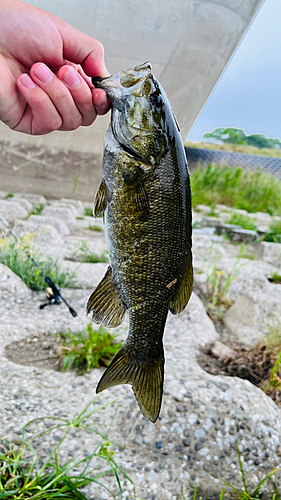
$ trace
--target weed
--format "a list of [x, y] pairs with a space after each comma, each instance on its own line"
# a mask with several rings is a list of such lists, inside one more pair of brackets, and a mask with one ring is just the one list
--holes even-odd
[[75, 176], [74, 184], [72, 192], [72, 196], [73, 198], [78, 185], [78, 176]]
[[93, 213], [93, 209], [88, 207], [84, 207], [84, 212], [86, 216], [94, 216]]
[[[32, 420], [23, 428], [21, 441], [15, 445], [3, 440], [0, 451], [0, 498], [6, 498], [12, 500], [24, 500], [28, 498], [32, 500], [58, 500], [62, 498], [68, 498], [72, 500], [88, 500], [78, 489], [94, 482], [105, 490], [111, 498], [116, 498], [102, 479], [110, 475], [115, 477], [120, 499], [122, 500], [121, 475], [132, 483], [132, 481], [114, 459], [114, 452], [110, 448], [111, 444], [108, 438], [108, 432], [104, 435], [94, 428], [89, 418], [101, 409], [109, 405], [107, 404], [95, 406], [96, 398], [79, 414], [70, 419], [55, 417], [43, 417]], [[85, 431], [95, 433], [100, 439], [92, 454], [83, 459], [79, 454], [62, 464], [59, 455], [59, 449], [62, 444], [73, 428], [77, 432]], [[44, 435], [51, 432], [60, 433], [59, 441], [43, 464], [41, 465], [33, 443]], [[36, 435], [30, 435], [30, 427], [43, 422], [44, 420], [53, 421], [54, 425]], [[94, 409], [89, 411], [90, 405], [94, 405]], [[25, 438], [28, 432], [28, 439]]]
[[6, 195], [5, 199], [6, 197], [6, 199], [14, 197], [14, 193], [11, 191], [9, 191]]
[[[239, 500], [257, 500], [261, 488], [271, 476], [281, 469], [279, 468], [275, 469], [264, 477], [259, 483], [253, 492], [249, 492], [247, 487], [245, 475], [242, 462], [240, 450], [238, 445], [238, 454], [239, 462], [242, 478], [244, 489], [239, 490], [226, 481], [222, 480], [225, 484], [231, 488], [233, 492], [233, 496]], [[279, 495], [277, 489], [273, 496], [272, 500], [279, 500]], [[220, 500], [222, 500], [222, 496], [221, 498]]]
[[191, 184], [193, 199], [193, 206], [200, 204], [211, 205], [223, 204], [240, 209], [244, 209], [250, 212], [264, 212], [272, 214], [281, 214], [281, 180], [257, 170], [245, 170], [239, 167], [223, 167], [211, 165], [207, 168], [201, 166], [197, 167], [191, 174]]
[[239, 253], [237, 258], [230, 273], [226, 277], [224, 284], [223, 285], [224, 271], [219, 269], [217, 260], [211, 269], [207, 274], [207, 281], [208, 295], [207, 297], [209, 302], [208, 307], [211, 318], [215, 321], [219, 318], [221, 320], [226, 309], [227, 309], [233, 304], [227, 297], [227, 292], [232, 282], [237, 278], [240, 269], [243, 264], [239, 266], [239, 262], [243, 255], [244, 245], [241, 245]]
[[82, 216], [76, 216], [76, 219], [79, 220], [84, 220], [84, 217]]
[[242, 258], [243, 258], [251, 260], [255, 260], [256, 258], [254, 254], [248, 253], [244, 253], [242, 254]]
[[76, 334], [69, 330], [62, 334], [61, 334], [64, 339], [62, 344], [63, 358], [63, 363], [62, 370], [68, 369], [74, 366], [78, 374], [81, 375], [86, 372], [90, 372], [92, 368], [103, 366], [108, 366], [112, 358], [115, 356], [122, 346], [122, 343], [113, 343], [117, 335], [112, 335], [101, 326], [100, 326], [98, 331], [95, 331], [91, 323], [89, 323], [84, 332]]
[[30, 214], [29, 213], [29, 217], [31, 215], [37, 215], [41, 214], [45, 206], [44, 204], [40, 204], [39, 206], [35, 207], [34, 208]]
[[210, 217], [217, 217], [218, 215], [216, 211], [215, 210], [215, 206], [213, 205], [211, 205], [211, 209], [210, 210], [206, 215]]
[[108, 262], [107, 252], [105, 251], [104, 251], [99, 255], [91, 252], [87, 241], [86, 240], [82, 240], [79, 245], [78, 244], [74, 252], [74, 256], [78, 254], [78, 259], [83, 262], [88, 263], [96, 263], [100, 262], [104, 263]]
[[272, 272], [269, 278], [269, 281], [274, 283], [277, 284], [281, 284], [281, 274], [277, 271], [273, 271], [275, 272]]
[[89, 230], [99, 232], [103, 232], [103, 228], [97, 225], [90, 225], [88, 228]]
[[232, 224], [241, 226], [244, 229], [257, 231], [256, 220], [257, 219], [237, 213], [233, 213], [230, 218], [227, 222], [228, 224]]
[[280, 243], [281, 243], [281, 221], [278, 221], [270, 225], [269, 230], [265, 233], [264, 240], [269, 242]]
[[33, 236], [32, 234], [19, 238], [17, 242], [11, 237], [5, 237], [0, 240], [0, 262], [8, 267], [24, 281], [28, 287], [34, 290], [46, 290], [46, 282], [38, 269], [32, 261], [30, 257], [32, 257], [38, 264], [45, 274], [51, 278], [59, 287], [64, 287], [75, 288], [76, 281], [75, 276], [75, 272], [65, 269], [61, 270], [59, 261], [53, 259], [49, 256], [45, 257], [37, 251], [33, 249], [31, 244]]

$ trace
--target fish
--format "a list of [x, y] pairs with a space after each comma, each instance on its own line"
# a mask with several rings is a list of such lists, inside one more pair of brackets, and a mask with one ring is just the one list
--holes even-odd
[[150, 63], [145, 63], [132, 69], [121, 71], [116, 75], [92, 81], [95, 86], [104, 90], [112, 104], [111, 120], [105, 135], [103, 163], [103, 177], [95, 197], [94, 216], [103, 214], [110, 264], [104, 277], [88, 299], [87, 314], [92, 313], [93, 321], [113, 328], [121, 324], [127, 310], [129, 317], [129, 329], [126, 341], [100, 379], [96, 392], [121, 384], [130, 384], [142, 413], [154, 423], [158, 418], [162, 400], [164, 376], [164, 359], [163, 336], [168, 313], [177, 314], [184, 310], [191, 295], [193, 283], [192, 254], [192, 225], [190, 180], [185, 152], [177, 122], [163, 88], [153, 75]]

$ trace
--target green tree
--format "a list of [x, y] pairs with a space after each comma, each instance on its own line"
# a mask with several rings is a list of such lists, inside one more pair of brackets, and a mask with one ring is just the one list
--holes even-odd
[[214, 139], [223, 143], [240, 144], [244, 144], [257, 147], [258, 148], [281, 148], [281, 140], [278, 138], [269, 138], [264, 134], [253, 134], [247, 135], [243, 129], [239, 129], [232, 127], [225, 128], [223, 127], [217, 127], [211, 132], [207, 132], [203, 134], [203, 139]]

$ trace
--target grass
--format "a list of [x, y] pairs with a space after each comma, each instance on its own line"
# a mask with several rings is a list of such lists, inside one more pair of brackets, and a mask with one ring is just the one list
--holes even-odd
[[[241, 454], [239, 447], [237, 445], [239, 463], [242, 480], [243, 487], [240, 489], [236, 488], [229, 483], [222, 479], [220, 479], [226, 486], [221, 490], [220, 495], [218, 492], [217, 500], [223, 500], [227, 486], [231, 489], [230, 496], [238, 500], [258, 500], [260, 497], [260, 491], [263, 485], [265, 485], [269, 478], [275, 475], [281, 468], [276, 468], [264, 477], [258, 484], [256, 488], [252, 491], [250, 491], [247, 485], [245, 474], [244, 472]], [[280, 500], [277, 484], [275, 480], [275, 492], [272, 497], [272, 500]], [[193, 494], [193, 500], [197, 500], [198, 486], [199, 482], [197, 478]], [[187, 499], [182, 488], [182, 500], [187, 500]], [[198, 500], [202, 500], [204, 499], [200, 496]]]
[[0, 262], [8, 267], [23, 280], [26, 285], [33, 290], [45, 290], [47, 285], [43, 277], [35, 264], [32, 262], [31, 257], [36, 261], [45, 274], [51, 278], [59, 287], [64, 287], [75, 288], [76, 282], [75, 272], [65, 269], [62, 270], [58, 260], [55, 260], [49, 256], [44, 256], [32, 248], [32, 241], [33, 235], [31, 234], [20, 238], [16, 241], [13, 237], [5, 237], [0, 240]]
[[6, 197], [6, 199], [14, 197], [14, 193], [11, 191], [9, 191], [6, 195], [5, 199]]
[[[115, 477], [119, 500], [123, 498], [121, 483], [121, 476], [133, 483], [120, 466], [116, 463], [108, 436], [109, 429], [105, 434], [94, 428], [91, 419], [99, 410], [105, 408], [109, 404], [99, 405], [95, 404], [98, 398], [94, 398], [81, 413], [70, 419], [55, 417], [43, 417], [32, 420], [23, 428], [21, 441], [17, 443], [10, 443], [3, 439], [0, 443], [0, 497], [9, 500], [59, 500], [64, 497], [73, 500], [87, 500], [86, 496], [79, 490], [87, 485], [94, 483], [106, 491], [108, 498], [116, 499], [116, 496], [104, 482], [108, 476]], [[60, 447], [72, 430], [76, 432], [93, 432], [99, 440], [91, 454], [83, 458], [79, 454], [63, 463], [59, 454]], [[54, 432], [59, 439], [58, 443], [44, 462], [39, 457], [34, 448], [43, 435]], [[31, 429], [37, 424], [41, 424], [45, 421], [49, 424], [49, 429], [32, 436]]]
[[[233, 281], [237, 278], [240, 269], [243, 264], [239, 266], [239, 261], [243, 256], [244, 248], [244, 244], [242, 244], [237, 258], [230, 273], [225, 277], [224, 275], [224, 271], [220, 270], [218, 266], [218, 261], [215, 262], [212, 267], [207, 274], [207, 287], [208, 311], [209, 315], [214, 322], [218, 320], [222, 320], [223, 315], [226, 310], [232, 305], [232, 302], [228, 299], [227, 294], [229, 287]], [[225, 279], [223, 284], [223, 278]]]
[[92, 208], [84, 207], [84, 212], [86, 216], [94, 216], [93, 214], [93, 210]]
[[281, 284], [281, 273], [277, 272], [279, 271], [275, 271], [273, 272], [272, 272], [269, 278], [270, 281], [276, 284]]
[[103, 232], [103, 228], [97, 225], [89, 225], [88, 229], [92, 231], [101, 232]]
[[265, 234], [264, 239], [264, 241], [277, 243], [281, 243], [281, 221], [274, 222], [276, 223], [271, 224], [268, 230]]
[[233, 213], [230, 218], [227, 222], [228, 224], [232, 224], [241, 226], [244, 229], [257, 231], [256, 220], [248, 216], [241, 214], [237, 213]]
[[87, 372], [90, 372], [93, 368], [97, 368], [101, 366], [108, 366], [111, 360], [121, 348], [123, 344], [114, 342], [116, 335], [112, 335], [100, 325], [98, 332], [93, 329], [92, 323], [89, 323], [84, 332], [76, 334], [69, 330], [62, 334], [63, 340], [62, 344], [63, 360], [62, 370], [64, 370], [75, 367], [77, 374], [82, 375]]
[[191, 185], [194, 207], [199, 204], [203, 204], [211, 206], [222, 204], [240, 209], [244, 209], [250, 212], [264, 212], [273, 215], [281, 215], [281, 181], [275, 177], [256, 170], [245, 170], [239, 167], [222, 167], [214, 165], [207, 167], [199, 166], [191, 173]]
[[220, 144], [203, 142], [195, 143], [191, 141], [187, 141], [184, 143], [185, 147], [194, 148], [205, 149], [209, 149], [233, 152], [237, 152], [249, 154], [252, 154], [268, 156], [280, 158], [281, 156], [281, 150], [276, 148], [259, 148], [252, 146], [237, 144]]
[[107, 253], [108, 252], [104, 251], [100, 254], [92, 253], [86, 240], [82, 240], [78, 246], [76, 248], [74, 252], [74, 256], [78, 256], [77, 257], [81, 262], [88, 263], [107, 263], [108, 261]]
[[29, 215], [29, 216], [32, 215], [40, 215], [42, 212], [45, 206], [44, 204], [39, 204], [41, 205], [36, 206]]

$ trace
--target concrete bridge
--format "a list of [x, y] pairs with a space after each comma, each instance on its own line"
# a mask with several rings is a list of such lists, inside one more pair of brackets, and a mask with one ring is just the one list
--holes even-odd
[[[63, 0], [30, 0], [29, 3], [54, 13], [84, 32], [100, 40], [105, 45], [106, 64], [111, 73], [134, 66], [148, 60], [152, 63], [154, 73], [165, 89], [180, 125], [182, 136], [186, 136], [244, 34], [264, 0], [179, 0], [172, 2], [168, 0]], [[68, 179], [70, 186], [74, 181], [75, 177], [80, 175], [77, 194], [82, 198], [91, 199], [101, 172], [101, 159], [104, 133], [109, 120], [109, 116], [99, 118], [92, 127], [82, 128], [72, 132], [54, 132], [47, 136], [33, 137], [11, 131], [4, 125], [0, 123], [0, 140], [8, 143], [13, 152], [18, 146], [26, 148], [33, 147], [46, 149], [62, 148], [73, 151], [84, 162], [89, 153], [93, 153], [92, 177], [82, 178], [78, 159], [75, 164], [67, 165], [61, 179]], [[21, 168], [7, 174], [7, 164], [4, 171], [0, 164], [0, 189], [15, 189], [25, 191], [39, 190], [43, 181], [36, 180], [36, 168], [31, 177], [28, 159]], [[63, 181], [54, 178], [48, 181], [47, 195], [70, 195]], [[60, 172], [64, 168], [61, 163]]]

